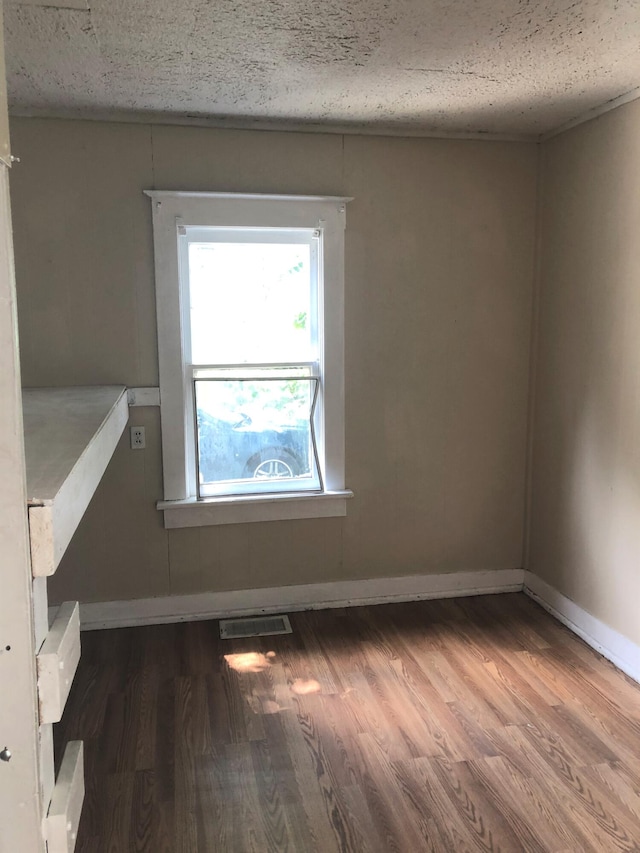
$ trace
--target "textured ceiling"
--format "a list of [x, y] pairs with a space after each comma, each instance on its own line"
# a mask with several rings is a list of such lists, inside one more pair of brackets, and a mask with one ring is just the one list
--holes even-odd
[[308, 124], [409, 132], [486, 133], [536, 135], [550, 130], [640, 85], [640, 0], [21, 0], [5, 0], [5, 31], [10, 102], [15, 113], [108, 117], [154, 117], [165, 112], [167, 119], [228, 119], [230, 124], [260, 121], [295, 125]]

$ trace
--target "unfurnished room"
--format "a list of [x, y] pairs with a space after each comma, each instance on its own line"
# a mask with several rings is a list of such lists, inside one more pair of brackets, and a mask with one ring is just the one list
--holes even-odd
[[521, 853], [640, 851], [640, 9], [637, 0], [546, 2], [184, 0], [3, 0], [5, 80], [0, 94], [0, 853]]

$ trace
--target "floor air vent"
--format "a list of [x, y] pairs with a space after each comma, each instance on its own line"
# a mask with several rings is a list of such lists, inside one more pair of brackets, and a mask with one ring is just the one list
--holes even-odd
[[285, 615], [277, 615], [279, 616], [258, 617], [224, 620], [220, 620], [220, 637], [224, 639], [263, 636], [292, 633], [289, 617]]

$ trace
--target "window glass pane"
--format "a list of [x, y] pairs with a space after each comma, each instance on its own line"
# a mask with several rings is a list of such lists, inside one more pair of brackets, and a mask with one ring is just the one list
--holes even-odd
[[196, 379], [194, 383], [196, 400], [199, 471], [199, 490], [201, 496], [244, 490], [253, 492], [320, 488], [315, 464], [314, 439], [311, 423], [317, 379], [301, 376], [297, 378], [281, 379], [250, 378], [221, 380]]
[[188, 251], [192, 358], [193, 364], [229, 364], [310, 361], [316, 357], [312, 347], [311, 260], [309, 243], [190, 242]]

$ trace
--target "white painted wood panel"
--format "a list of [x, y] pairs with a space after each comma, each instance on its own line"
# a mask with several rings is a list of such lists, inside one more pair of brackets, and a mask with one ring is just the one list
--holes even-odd
[[71, 741], [67, 745], [54, 790], [46, 821], [46, 833], [48, 845], [48, 853], [73, 853], [76, 843], [77, 833], [84, 797], [83, 743], [79, 741]]
[[[9, 127], [9, 121], [7, 103], [7, 94], [5, 82], [5, 70], [4, 41], [0, 37], [0, 72], [2, 79], [0, 86], [0, 160], [10, 167], [11, 163], [10, 138]], [[0, 3], [0, 33], [2, 32], [3, 22], [2, 3]]]
[[[25, 474], [15, 288], [8, 169], [0, 163], [0, 484], [0, 568], [1, 578], [0, 613], [0, 751], [6, 747], [11, 754], [10, 760], [0, 761], [0, 851], [8, 853], [44, 853], [45, 843], [42, 832], [40, 789], [40, 745], [37, 727], [37, 700], [34, 629], [25, 488]], [[0, 61], [0, 93], [4, 92], [4, 69]]]
[[46, 815], [52, 797], [55, 784], [54, 748], [53, 729], [53, 724], [45, 724], [39, 726], [40, 760], [40, 797], [42, 809], [42, 814]]
[[65, 602], [61, 606], [37, 658], [39, 705], [41, 724], [60, 722], [81, 654], [79, 606], [78, 602]]
[[47, 389], [24, 389], [23, 398], [32, 570], [35, 577], [47, 576], [54, 573], [101, 479], [128, 420], [126, 389], [122, 385]]

